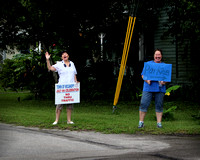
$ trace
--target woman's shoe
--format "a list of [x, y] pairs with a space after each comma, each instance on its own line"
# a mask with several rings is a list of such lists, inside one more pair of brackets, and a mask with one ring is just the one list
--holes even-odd
[[157, 123], [157, 127], [160, 128], [162, 128], [162, 124], [161, 123]]
[[53, 125], [57, 125], [58, 122], [55, 121], [53, 124]]
[[138, 128], [143, 128], [144, 126], [144, 122], [139, 122]]
[[74, 124], [74, 122], [72, 121], [68, 122], [66, 123], [68, 124]]

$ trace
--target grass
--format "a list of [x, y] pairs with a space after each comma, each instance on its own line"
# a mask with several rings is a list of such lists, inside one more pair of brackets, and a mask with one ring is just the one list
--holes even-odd
[[[14, 93], [0, 92], [0, 122], [18, 125], [35, 127], [53, 129], [53, 128], [74, 130], [81, 131], [95, 131], [105, 133], [113, 133], [120, 134], [118, 133], [137, 134], [200, 134], [200, 121], [194, 120], [191, 116], [198, 112], [199, 112], [200, 106], [192, 102], [171, 102], [165, 103], [165, 108], [169, 108], [171, 106], [178, 106], [174, 114], [174, 120], [168, 121], [162, 121], [163, 128], [159, 130], [156, 126], [154, 105], [152, 103], [148, 111], [147, 115], [145, 119], [145, 129], [137, 129], [139, 117], [138, 112], [139, 102], [120, 102], [117, 106], [117, 110], [112, 114], [112, 102], [94, 101], [89, 102], [83, 101], [79, 104], [74, 104], [74, 110], [72, 114], [72, 120], [76, 123], [73, 125], [69, 125], [65, 122], [67, 121], [65, 109], [61, 114], [60, 120], [57, 126], [53, 126], [52, 123], [55, 119], [55, 106], [53, 100], [33, 100], [33, 97], [31, 97], [30, 93]], [[18, 101], [18, 97], [20, 97], [20, 101]]]

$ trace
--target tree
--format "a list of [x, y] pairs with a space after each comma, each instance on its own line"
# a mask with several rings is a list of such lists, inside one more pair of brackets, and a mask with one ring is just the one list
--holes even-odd
[[199, 1], [191, 0], [188, 1], [184, 0], [179, 0], [175, 1], [171, 0], [167, 0], [167, 5], [171, 7], [166, 9], [169, 16], [169, 21], [168, 26], [169, 24], [169, 29], [167, 33], [172, 36], [177, 36], [177, 37], [180, 42], [184, 42], [182, 41], [186, 40], [195, 38], [196, 40], [200, 40], [200, 31], [199, 27], [198, 27], [200, 23], [200, 19], [198, 18], [200, 14], [199, 7], [200, 7], [200, 3]]
[[[122, 0], [118, 1], [114, 0], [92, 1], [88, 0], [84, 1], [65, 1], [65, 2], [58, 0], [59, 1], [49, 0], [19, 0], [11, 1], [13, 0], [1, 1], [0, 15], [1, 14], [0, 28], [1, 47], [5, 47], [5, 45], [19, 44], [20, 45], [28, 43], [29, 44], [39, 41], [43, 42], [47, 48], [56, 42], [62, 40], [64, 44], [62, 44], [68, 46], [71, 40], [79, 38], [81, 32], [82, 37], [88, 36], [90, 39], [93, 33], [97, 34], [96, 35], [100, 32], [112, 32], [113, 29], [125, 29], [122, 33], [126, 32], [126, 27], [128, 18], [127, 10], [130, 13], [134, 4], [132, 0]], [[151, 16], [154, 11], [161, 3], [157, 0], [152, 0], [148, 1], [141, 1], [139, 7], [138, 11], [141, 12], [137, 15], [142, 17], [143, 21], [148, 20], [149, 15]], [[113, 37], [112, 40], [117, 39]], [[117, 34], [112, 34], [115, 36]], [[124, 34], [122, 36], [124, 39]]]
[[168, 8], [166, 10], [169, 16], [169, 21], [167, 25], [169, 29], [168, 30], [164, 35], [165, 36], [169, 36], [176, 37], [177, 42], [180, 44], [184, 44], [184, 43], [189, 41], [191, 45], [192, 58], [193, 60], [197, 60], [198, 54], [200, 50], [198, 46], [200, 42], [200, 27], [199, 29], [200, 21], [199, 17], [200, 15], [200, 10], [199, 12], [200, 5], [200, 1], [192, 0], [187, 1], [185, 0], [175, 0], [177, 1], [170, 0], [166, 0]]
[[[2, 2], [0, 14], [1, 18], [0, 24], [0, 30], [1, 48], [5, 48], [6, 45], [17, 45], [22, 48], [24, 48], [39, 41], [42, 42], [44, 50], [52, 50], [56, 47], [52, 47], [53, 43], [57, 47], [70, 50], [70, 56], [75, 62], [78, 71], [81, 78], [81, 82], [88, 81], [91, 75], [99, 82], [104, 82], [104, 75], [100, 67], [108, 65], [112, 67], [113, 65], [106, 61], [102, 65], [102, 62], [95, 63], [89, 68], [90, 72], [85, 73], [86, 68], [85, 65], [85, 61], [94, 55], [97, 57], [100, 53], [100, 48], [98, 34], [102, 32], [106, 33], [105, 51], [109, 53], [116, 52], [118, 57], [122, 56], [123, 45], [125, 37], [129, 14], [133, 7], [137, 8], [137, 3], [133, 4], [133, 0], [112, 0], [92, 1], [88, 0], [79, 2], [75, 1], [70, 1], [38, 0], [15, 0], [14, 2], [11, 0], [7, 0], [6, 2]], [[149, 28], [153, 28], [152, 21], [156, 19], [156, 13], [157, 9], [162, 3], [158, 0], [148, 0], [150, 1], [139, 0], [137, 19], [136, 26], [134, 33], [134, 37], [137, 37], [138, 32], [142, 30], [148, 30]], [[112, 68], [109, 70], [104, 69], [104, 71], [110, 72], [105, 75], [112, 75], [110, 80], [114, 85], [113, 81]], [[51, 55], [54, 62], [56, 62], [53, 55], [57, 56], [59, 52], [55, 52]], [[97, 88], [102, 89], [96, 82], [93, 88]], [[40, 58], [40, 63], [45, 63], [44, 59]], [[137, 47], [133, 47], [136, 48], [133, 52], [137, 51]], [[137, 46], [137, 42], [132, 44]], [[137, 58], [132, 58], [136, 61], [137, 61]], [[94, 70], [95, 67], [98, 70]], [[108, 86], [110, 85], [106, 84], [104, 85]]]
[[21, 90], [30, 90], [34, 95], [36, 99], [41, 98], [39, 99], [46, 98], [50, 98], [54, 97], [54, 79], [52, 78], [52, 74], [51, 72], [47, 72], [46, 66], [43, 62], [42, 64], [42, 59], [43, 57], [36, 52], [33, 51], [29, 54], [19, 54], [15, 55], [12, 59], [6, 59], [3, 65], [2, 64], [2, 69], [0, 73], [1, 83], [2, 87], [6, 90], [6, 88], [11, 88], [11, 89], [16, 91]]

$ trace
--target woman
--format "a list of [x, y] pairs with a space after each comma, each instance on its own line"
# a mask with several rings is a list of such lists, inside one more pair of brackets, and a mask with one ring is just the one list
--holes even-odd
[[[57, 63], [51, 66], [49, 59], [50, 59], [50, 56], [48, 52], [45, 53], [47, 64], [48, 69], [55, 72], [58, 72], [59, 76], [58, 84], [66, 84], [77, 83], [77, 78], [76, 76], [77, 72], [75, 66], [73, 62], [69, 60], [69, 56], [67, 52], [65, 51], [63, 52], [62, 53], [62, 57], [61, 55], [62, 60], [61, 62], [57, 62]], [[67, 106], [67, 124], [73, 124], [75, 123], [71, 121], [71, 113], [73, 108], [73, 104], [66, 104]], [[62, 104], [58, 104], [56, 107], [56, 119], [53, 124], [54, 125], [56, 125], [58, 123], [61, 111], [63, 107], [63, 105]]]
[[[166, 90], [166, 82], [162, 81], [158, 81], [144, 80], [143, 91], [141, 102], [139, 110], [139, 124], [138, 128], [143, 128], [144, 126], [144, 119], [146, 115], [147, 111], [148, 108], [151, 102], [153, 95], [155, 98], [155, 106], [157, 121], [157, 126], [158, 128], [162, 128], [162, 123], [161, 125], [163, 110], [163, 103], [164, 97]], [[148, 62], [152, 63], [156, 63], [160, 64], [165, 62], [160, 61], [162, 60], [162, 52], [160, 49], [156, 49], [154, 53], [154, 60]], [[143, 71], [142, 73], [142, 79], [143, 77]]]

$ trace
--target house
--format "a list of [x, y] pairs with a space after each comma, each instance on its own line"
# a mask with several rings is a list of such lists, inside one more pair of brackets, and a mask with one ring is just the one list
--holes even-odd
[[14, 48], [9, 47], [11, 46], [6, 46], [6, 50], [0, 49], [0, 64], [1, 64], [3, 63], [5, 59], [12, 59], [13, 56], [17, 54], [25, 52], [25, 53], [29, 53], [31, 48], [32, 50], [37, 51], [40, 53], [41, 53], [41, 44], [39, 41], [38, 45], [39, 44], [37, 48], [36, 48], [32, 45], [26, 50], [18, 50], [16, 46], [14, 46]]
[[163, 53], [164, 62], [172, 64], [172, 79], [171, 83], [174, 84], [186, 85], [190, 85], [193, 83], [191, 79], [195, 74], [199, 72], [199, 65], [194, 63], [193, 63], [192, 59], [191, 50], [191, 45], [189, 41], [184, 43], [185, 44], [180, 45], [175, 37], [162, 38], [163, 33], [168, 29], [164, 26], [168, 21], [168, 16], [164, 9], [160, 11], [160, 16], [158, 20], [157, 28], [155, 28], [154, 35], [154, 49], [158, 48], [162, 49]]
[[8, 45], [6, 50], [0, 49], [0, 64], [2, 64], [3, 63], [5, 59], [12, 59], [12, 57], [16, 54], [20, 53], [15, 46], [13, 49], [10, 47]]

